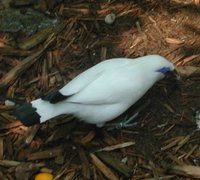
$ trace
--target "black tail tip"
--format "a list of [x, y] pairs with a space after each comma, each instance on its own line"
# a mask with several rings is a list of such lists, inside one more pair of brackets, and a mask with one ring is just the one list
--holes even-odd
[[48, 101], [53, 104], [57, 103], [64, 100], [68, 98], [68, 96], [66, 96], [61, 93], [57, 90], [53, 90], [55, 91], [52, 91], [48, 93], [47, 94], [42, 96], [41, 99], [47, 101]]
[[36, 108], [32, 107], [32, 104], [31, 103], [27, 103], [23, 105], [22, 105], [16, 109], [15, 113], [14, 114], [18, 120], [19, 119], [25, 126], [32, 126], [32, 125], [40, 123], [40, 115], [36, 112]]

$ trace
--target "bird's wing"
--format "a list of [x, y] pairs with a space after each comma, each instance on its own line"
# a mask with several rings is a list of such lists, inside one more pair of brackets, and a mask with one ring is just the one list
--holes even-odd
[[60, 88], [60, 93], [67, 96], [76, 94], [77, 93], [86, 87], [94, 81], [106, 71], [111, 71], [109, 70], [115, 69], [127, 64], [130, 64], [130, 60], [126, 58], [115, 58], [117, 59], [112, 59], [104, 61], [94, 66], [83, 72], [76, 77], [65, 86], [61, 89]]
[[98, 88], [101, 89], [97, 83], [101, 84], [101, 78], [103, 82], [105, 77], [106, 80], [106, 77], [102, 76], [105, 72], [114, 72], [116, 68], [117, 69], [126, 66], [132, 65], [138, 63], [138, 61], [134, 61], [126, 58], [114, 58], [116, 59], [112, 59], [104, 61], [92, 67], [80, 74], [71, 81], [69, 83], [59, 90], [56, 90], [46, 94], [46, 95], [42, 97], [43, 100], [48, 101], [51, 103], [56, 103], [65, 100], [78, 94], [88, 87], [91, 84], [95, 84], [96, 88], [94, 89]]
[[68, 99], [70, 97], [71, 97], [76, 94], [80, 91], [90, 83], [94, 81], [101, 74], [99, 71], [99, 74], [94, 74], [93, 76], [89, 76], [84, 78], [82, 76], [78, 77], [77, 77], [61, 89], [60, 90], [58, 89], [51, 91], [41, 97], [42, 100], [48, 101], [53, 104], [57, 103], [58, 102]]
[[129, 101], [134, 102], [134, 98], [136, 102], [146, 91], [146, 88], [142, 89], [143, 83], [143, 78], [141, 78], [140, 74], [141, 72], [135, 68], [128, 66], [122, 66], [124, 67], [117, 69], [119, 70], [113, 70], [107, 71], [102, 74], [92, 82], [86, 87], [80, 91], [69, 98], [66, 100], [69, 102], [81, 104], [100, 105], [118, 103], [120, 103], [124, 101]]

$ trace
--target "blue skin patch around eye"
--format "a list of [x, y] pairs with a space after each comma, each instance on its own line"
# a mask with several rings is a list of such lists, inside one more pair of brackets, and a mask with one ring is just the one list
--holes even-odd
[[172, 70], [168, 67], [164, 67], [162, 68], [157, 70], [157, 72], [159, 72], [165, 74], [171, 71]]

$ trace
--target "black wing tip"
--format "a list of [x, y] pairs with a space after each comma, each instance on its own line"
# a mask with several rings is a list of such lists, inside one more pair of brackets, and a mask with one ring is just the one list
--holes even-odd
[[40, 123], [40, 115], [36, 112], [36, 108], [32, 107], [32, 104], [30, 103], [26, 103], [17, 108], [14, 114], [17, 118], [18, 119], [26, 126], [32, 126], [32, 125]]
[[45, 101], [48, 101], [53, 104], [57, 103], [64, 100], [68, 98], [68, 96], [61, 95], [63, 94], [61, 93], [57, 90], [53, 91], [52, 91], [48, 93], [47, 94], [42, 96], [41, 99]]

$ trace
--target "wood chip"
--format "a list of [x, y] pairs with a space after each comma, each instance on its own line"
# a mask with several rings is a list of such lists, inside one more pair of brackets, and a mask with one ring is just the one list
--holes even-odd
[[172, 166], [170, 170], [171, 172], [172, 173], [184, 176], [188, 176], [194, 178], [200, 179], [200, 168], [199, 166], [185, 165], [183, 166]]
[[104, 148], [97, 150], [97, 152], [104, 151], [112, 151], [118, 149], [119, 149], [127, 147], [134, 145], [135, 145], [135, 142], [124, 142], [126, 143], [121, 143], [116, 145], [108, 146]]
[[97, 154], [99, 158], [105, 162], [107, 164], [117, 171], [121, 174], [122, 174], [128, 178], [130, 177], [132, 173], [132, 169], [129, 168], [126, 164], [122, 163], [120, 159], [118, 159], [115, 155], [114, 157], [111, 153], [105, 152], [98, 152]]
[[83, 178], [86, 179], [91, 179], [90, 170], [90, 165], [88, 159], [84, 150], [80, 146], [77, 148], [79, 155], [82, 165]]
[[0, 83], [0, 91], [4, 90], [6, 88], [10, 85], [26, 70], [43, 54], [48, 46], [54, 41], [55, 37], [53, 36], [51, 36], [46, 42], [43, 48], [38, 50], [38, 51], [33, 53], [22, 61], [1, 78]]
[[4, 140], [1, 136], [0, 138], [0, 160], [2, 160], [4, 155]]
[[28, 155], [28, 160], [34, 160], [47, 159], [56, 157], [61, 155], [63, 151], [62, 147], [55, 147], [57, 148], [50, 149], [43, 151], [33, 153]]
[[188, 66], [184, 66], [176, 68], [177, 71], [180, 76], [185, 77], [196, 76], [200, 74], [200, 67]]
[[[0, 166], [11, 167], [20, 165], [22, 162], [9, 160], [0, 160]], [[38, 167], [42, 167], [45, 165], [42, 163], [36, 163], [34, 164]]]
[[70, 170], [72, 171], [67, 172], [67, 174], [64, 178], [64, 180], [70, 180], [74, 179], [75, 174], [75, 170]]
[[45, 167], [42, 167], [40, 170], [40, 172], [48, 173], [52, 174], [53, 172], [53, 170]]
[[23, 41], [18, 44], [18, 47], [24, 50], [27, 50], [32, 48], [41, 43], [52, 33], [53, 33], [53, 30], [50, 28], [46, 28], [48, 29], [44, 29], [36, 33], [30, 37], [29, 37]]
[[189, 141], [190, 137], [190, 135], [187, 135], [186, 137], [181, 140], [178, 144], [179, 145], [175, 148], [175, 152], [176, 152]]
[[41, 125], [37, 124], [33, 126], [28, 129], [27, 134], [25, 141], [25, 142], [28, 146], [32, 141], [34, 138], [40, 127], [40, 126]]
[[94, 131], [90, 131], [87, 135], [83, 137], [80, 141], [81, 144], [85, 145], [89, 143], [93, 140], [95, 136], [95, 132]]
[[173, 38], [167, 38], [165, 39], [167, 43], [172, 44], [174, 44], [179, 45], [184, 43], [184, 41], [179, 39]]
[[101, 56], [100, 54], [101, 60], [105, 60], [107, 56], [107, 47], [102, 47], [101, 50]]
[[176, 112], [174, 108], [173, 110], [173, 108], [168, 102], [168, 104], [157, 99], [158, 102], [169, 111], [169, 112], [174, 113]]
[[55, 163], [60, 165], [64, 164], [65, 159], [63, 155], [59, 156], [55, 158]]
[[196, 145], [192, 147], [192, 148], [187, 154], [184, 158], [185, 159], [186, 159], [191, 156], [194, 151], [198, 148], [198, 147], [197, 143]]
[[[70, 120], [74, 119], [70, 117], [71, 118], [66, 118], [62, 120], [56, 122], [56, 121], [51, 122], [51, 124], [53, 127], [57, 125], [59, 125], [60, 122], [62, 124], [61, 126], [57, 126], [59, 127], [53, 131], [49, 137], [47, 139], [45, 143], [46, 144], [54, 142], [59, 140], [63, 138], [67, 139], [67, 138], [73, 130], [76, 124], [76, 121], [73, 121]], [[66, 123], [65, 122], [67, 121], [65, 120], [72, 122]], [[66, 124], [64, 124], [63, 125], [62, 123], [64, 123]]]
[[182, 58], [176, 62], [175, 61], [176, 66], [183, 66], [190, 62], [194, 61], [196, 58], [200, 56], [200, 54], [196, 54], [198, 55], [194, 55], [184, 58], [185, 59]]
[[182, 136], [181, 136], [174, 138], [170, 139], [170, 142], [168, 139], [169, 143], [167, 145], [161, 148], [162, 151], [169, 149], [173, 147], [179, 143], [183, 138], [184, 140], [184, 137]]
[[114, 180], [119, 180], [119, 178], [112, 172], [110, 168], [105, 165], [95, 154], [91, 153], [90, 156], [92, 159], [93, 164], [97, 167], [98, 170], [102, 172], [105, 176], [106, 178]]

